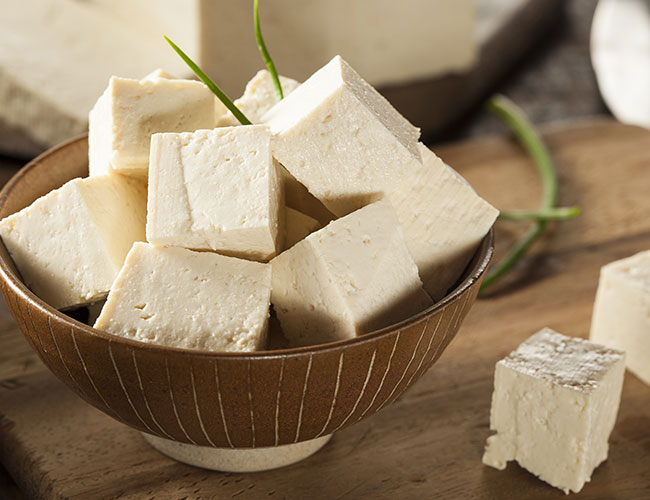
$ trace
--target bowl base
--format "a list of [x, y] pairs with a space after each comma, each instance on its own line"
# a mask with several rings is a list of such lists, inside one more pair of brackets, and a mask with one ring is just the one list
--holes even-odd
[[191, 465], [207, 469], [225, 472], [255, 472], [283, 467], [300, 461], [312, 455], [322, 448], [331, 438], [332, 434], [314, 439], [293, 444], [268, 447], [252, 448], [217, 448], [186, 444], [143, 433], [145, 440], [158, 451], [178, 461]]

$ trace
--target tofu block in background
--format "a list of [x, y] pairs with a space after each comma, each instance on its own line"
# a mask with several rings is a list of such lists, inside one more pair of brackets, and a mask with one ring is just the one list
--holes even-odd
[[[409, 0], [408, 5], [392, 0], [274, 0], [270, 2], [260, 2], [260, 16], [265, 40], [276, 62], [285, 73], [303, 80], [338, 53], [343, 54], [352, 65], [374, 85], [391, 85], [466, 70], [476, 61], [478, 52], [477, 33], [477, 8], [473, 0]], [[157, 42], [163, 32], [183, 48], [211, 77], [216, 78], [227, 94], [236, 95], [260, 65], [260, 57], [252, 31], [253, 3], [239, 0], [214, 1], [208, 0], [91, 0]]]
[[157, 68], [157, 69], [151, 72], [141, 79], [143, 81], [154, 81], [160, 79], [177, 79], [177, 77], [173, 76], [161, 68]]
[[313, 345], [355, 337], [401, 321], [434, 304], [422, 287], [415, 264], [407, 249], [395, 211], [388, 201], [382, 200], [335, 221], [301, 241], [272, 260], [272, 302], [285, 336], [293, 346]]
[[625, 365], [625, 353], [580, 339], [565, 336], [546, 328], [532, 336], [496, 365], [490, 422], [490, 428], [498, 433], [488, 438], [483, 460], [485, 464], [503, 470], [508, 461], [515, 460], [523, 467], [544, 481], [566, 492], [579, 492], [590, 479], [594, 469], [607, 458], [609, 436], [614, 426], [621, 396]]
[[72, 0], [21, 0], [14, 5], [5, 4], [0, 19], [0, 111], [0, 129], [13, 131], [34, 142], [30, 148], [33, 154], [84, 132], [88, 129], [88, 114], [113, 73], [139, 79], [156, 65], [160, 65], [181, 76], [188, 74], [187, 65], [161, 40], [159, 32], [155, 38], [143, 34], [142, 26], [133, 26], [123, 23], [87, 2]]
[[191, 133], [172, 133], [156, 134], [152, 136], [147, 224], [147, 241], [157, 245], [171, 245], [200, 250], [213, 250], [223, 254], [264, 261], [274, 256], [282, 248], [281, 227], [284, 202], [282, 187], [277, 172], [276, 164], [271, 155], [271, 135], [267, 126], [252, 125], [202, 130]]
[[498, 210], [480, 197], [465, 180], [424, 145], [420, 143], [419, 147], [423, 160], [423, 167], [388, 193], [387, 197], [396, 209], [408, 248], [418, 267], [420, 276], [429, 295], [436, 301], [444, 297], [449, 289], [459, 278], [470, 261], [480, 242], [493, 225], [498, 215]]
[[423, 167], [418, 146], [419, 131], [395, 110], [390, 103], [358, 75], [340, 56], [336, 56], [288, 96], [269, 110], [261, 120], [269, 125], [274, 135], [274, 156], [286, 169], [333, 213], [339, 217], [380, 199], [401, 179], [414, 174]]
[[592, 341], [625, 351], [627, 368], [644, 382], [650, 386], [650, 250], [608, 264], [601, 269], [600, 279], [593, 312], [590, 337]]
[[[278, 102], [274, 84], [270, 73], [266, 70], [260, 70], [255, 75], [246, 85], [245, 91], [241, 97], [233, 102], [237, 108], [253, 123], [260, 123], [262, 116]], [[284, 97], [288, 95], [300, 85], [298, 81], [279, 75]], [[229, 110], [228, 112], [217, 120], [217, 126], [236, 126], [241, 124]]]
[[307, 190], [307, 188], [294, 178], [285, 168], [280, 165], [279, 172], [285, 195], [285, 202], [286, 206], [294, 209], [314, 219], [318, 220], [323, 227], [336, 218], [324, 205]]
[[199, 129], [211, 129], [215, 127], [219, 106], [223, 106], [203, 83], [197, 81], [159, 78], [136, 80], [111, 76], [108, 86], [89, 114], [89, 176], [104, 175], [113, 172], [147, 178], [150, 142], [152, 134], [162, 132], [192, 132]]
[[133, 243], [145, 239], [146, 199], [146, 185], [139, 180], [116, 175], [71, 180], [61, 187], [36, 200], [28, 207], [0, 221], [0, 235], [25, 283], [34, 293], [54, 308], [63, 309], [95, 302], [106, 296]]
[[285, 237], [284, 248], [287, 249], [293, 246], [321, 227], [319, 222], [311, 217], [289, 207], [285, 207]]
[[158, 247], [145, 243], [136, 243], [129, 253], [94, 327], [129, 339], [174, 347], [215, 351], [253, 351], [266, 348], [270, 300], [271, 270], [268, 265], [206, 252], [198, 252], [176, 247]]

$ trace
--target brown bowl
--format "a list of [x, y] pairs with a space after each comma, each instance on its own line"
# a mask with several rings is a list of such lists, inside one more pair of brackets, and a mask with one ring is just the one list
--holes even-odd
[[[0, 245], [0, 286], [12, 314], [28, 341], [48, 368], [82, 398], [110, 416], [142, 432], [184, 443], [213, 447], [247, 448], [291, 444], [327, 435], [351, 425], [389, 405], [416, 381], [436, 361], [455, 335], [476, 297], [485, 271], [493, 252], [492, 230], [482, 242], [459, 285], [441, 301], [428, 309], [400, 323], [357, 338], [319, 346], [244, 354], [236, 353], [203, 352], [136, 342], [96, 330], [54, 309], [37, 297], [23, 284], [4, 245]], [[10, 215], [73, 178], [87, 175], [87, 137], [81, 137], [61, 145], [37, 157], [17, 173], [0, 192], [0, 219]]]

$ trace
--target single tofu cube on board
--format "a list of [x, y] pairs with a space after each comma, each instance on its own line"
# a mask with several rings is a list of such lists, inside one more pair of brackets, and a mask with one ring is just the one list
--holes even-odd
[[270, 300], [271, 270], [269, 265], [220, 255], [209, 252], [198, 252], [176, 247], [158, 247], [145, 243], [136, 243], [129, 253], [94, 327], [129, 339], [175, 347], [216, 351], [254, 351], [266, 348]]
[[[278, 102], [274, 84], [270, 72], [266, 70], [260, 70], [256, 74], [246, 85], [245, 91], [241, 97], [234, 102], [235, 106], [253, 123], [260, 123], [262, 116]], [[279, 78], [284, 97], [288, 96], [292, 92], [301, 84], [297, 81], [280, 75]], [[229, 111], [217, 120], [217, 126], [235, 126], [241, 124]]]
[[317, 344], [350, 338], [396, 323], [431, 306], [433, 302], [423, 289], [415, 264], [407, 249], [395, 211], [388, 201], [383, 200], [367, 206], [331, 223], [290, 248], [271, 261], [273, 273], [272, 302], [286, 337], [293, 346], [301, 346]]
[[133, 243], [145, 239], [146, 199], [146, 186], [142, 181], [119, 175], [74, 179], [33, 202], [30, 206], [0, 221], [0, 235], [25, 283], [33, 292], [54, 308], [63, 309], [95, 302], [106, 296]]
[[458, 279], [470, 261], [480, 242], [495, 222], [499, 211], [479, 196], [465, 180], [424, 145], [420, 143], [419, 147], [423, 161], [423, 167], [392, 190], [386, 195], [396, 210], [405, 235], [407, 246], [416, 263], [425, 288], [431, 297], [437, 301], [444, 297], [448, 290]]
[[320, 228], [319, 222], [311, 217], [289, 207], [285, 207], [285, 249], [290, 248], [313, 232]]
[[490, 422], [490, 428], [498, 433], [488, 438], [483, 460], [485, 464], [503, 470], [509, 460], [516, 460], [521, 466], [553, 486], [568, 492], [579, 492], [590, 479], [593, 471], [608, 456], [608, 440], [616, 419], [623, 385], [625, 353], [580, 339], [565, 336], [546, 328], [531, 337], [496, 365]]
[[200, 250], [213, 250], [223, 254], [264, 261], [274, 256], [282, 244], [281, 232], [283, 193], [277, 172], [277, 167], [271, 155], [271, 135], [268, 127], [259, 125], [202, 130], [191, 133], [172, 133], [156, 134], [152, 136], [147, 224], [147, 241], [157, 245], [171, 245]]
[[339, 217], [380, 199], [397, 181], [413, 174], [422, 167], [421, 156], [417, 145], [420, 132], [393, 108], [388, 101], [358, 75], [340, 56], [336, 56], [288, 96], [269, 110], [261, 120], [270, 126], [274, 136], [274, 156], [285, 168], [333, 213]]
[[650, 386], [650, 249], [624, 259], [613, 262], [603, 267], [600, 273], [600, 279], [593, 312], [590, 337], [592, 341], [625, 351], [627, 368], [644, 382]]
[[146, 177], [148, 169], [150, 141], [152, 134], [159, 132], [190, 132], [200, 129], [210, 129], [215, 127], [217, 114], [217, 99], [202, 82], [164, 78], [147, 78], [139, 81], [125, 78], [111, 77], [107, 88], [89, 114], [89, 176], [103, 175], [113, 172], [137, 176]]

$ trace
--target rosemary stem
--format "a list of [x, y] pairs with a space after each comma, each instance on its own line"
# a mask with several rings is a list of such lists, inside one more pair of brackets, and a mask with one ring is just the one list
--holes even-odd
[[275, 88], [277, 101], [283, 100], [283, 91], [275, 65], [267, 49], [261, 32], [259, 16], [259, 0], [254, 0], [254, 18], [255, 32], [258, 48], [268, 70], [271, 75]]
[[237, 108], [233, 102], [201, 69], [198, 65], [173, 42], [168, 37], [164, 36], [165, 39], [196, 75], [217, 97], [231, 112], [238, 120], [243, 125], [251, 125], [251, 121]]

